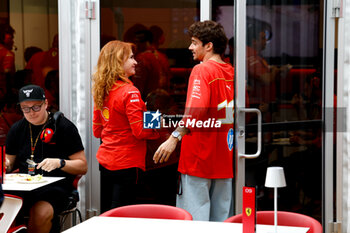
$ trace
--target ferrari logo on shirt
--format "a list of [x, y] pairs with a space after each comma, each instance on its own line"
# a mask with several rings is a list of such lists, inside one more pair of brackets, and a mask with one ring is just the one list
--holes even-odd
[[102, 115], [105, 121], [109, 121], [109, 110], [106, 106], [104, 109], [103, 107], [102, 114]]
[[245, 211], [247, 216], [249, 217], [252, 213], [252, 209], [248, 207], [245, 209]]

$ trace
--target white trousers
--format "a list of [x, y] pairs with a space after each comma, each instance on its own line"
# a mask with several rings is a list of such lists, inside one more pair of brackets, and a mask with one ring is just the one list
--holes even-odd
[[193, 220], [206, 221], [223, 221], [232, 215], [232, 208], [231, 209], [232, 201], [232, 179], [208, 179], [192, 176], [181, 174], [181, 179], [180, 194], [177, 195], [176, 206], [182, 208], [186, 210], [193, 216]]

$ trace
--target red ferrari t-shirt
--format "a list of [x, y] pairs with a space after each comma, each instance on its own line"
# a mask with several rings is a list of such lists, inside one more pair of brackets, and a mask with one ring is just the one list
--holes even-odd
[[125, 169], [133, 167], [137, 167], [145, 170], [146, 143], [146, 139], [154, 139], [159, 137], [158, 133], [150, 129], [143, 129], [143, 111], [146, 111], [146, 107], [141, 98], [139, 90], [131, 84], [118, 81], [109, 94], [104, 103], [102, 111], [100, 110], [94, 109], [93, 123], [93, 132], [95, 137], [102, 139], [102, 143], [99, 148], [96, 156], [99, 163], [104, 167], [110, 170], [116, 170]]
[[6, 73], [9, 73], [14, 74], [15, 72], [14, 57], [14, 53], [6, 48], [2, 45], [0, 43], [0, 88], [5, 89], [6, 87]]
[[[210, 60], [194, 67], [190, 76], [187, 95], [185, 115], [182, 121], [189, 123], [185, 126], [190, 129], [190, 133], [184, 136], [182, 144], [178, 170], [183, 174], [211, 179], [224, 178], [233, 178], [233, 108], [234, 84], [233, 86], [234, 72], [233, 67], [228, 63], [222, 64]], [[221, 123], [219, 127], [218, 122]]]

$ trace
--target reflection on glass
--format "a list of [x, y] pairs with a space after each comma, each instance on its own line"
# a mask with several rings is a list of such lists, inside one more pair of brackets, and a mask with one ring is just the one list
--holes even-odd
[[[109, 40], [121, 40], [135, 44], [135, 58], [138, 63], [136, 67], [136, 74], [129, 78], [140, 91], [142, 98], [147, 103], [147, 109], [154, 111], [158, 110], [165, 115], [183, 114], [186, 97], [188, 79], [194, 63], [191, 53], [188, 49], [191, 41], [186, 31], [190, 25], [199, 19], [199, 1], [195, 0], [185, 1], [170, 1], [166, 2], [157, 0], [132, 2], [122, 0], [106, 1], [101, 1], [101, 49]], [[142, 177], [137, 195], [140, 202], [159, 203], [175, 205], [177, 174], [177, 163], [179, 156], [179, 147], [169, 161], [163, 164], [153, 164], [153, 156], [158, 146], [168, 138], [173, 129], [162, 129], [160, 139], [147, 142], [146, 171]]]
[[49, 111], [54, 112], [58, 110], [59, 103], [58, 102], [59, 96], [58, 72], [59, 68], [58, 61], [58, 7], [57, 0], [50, 0], [6, 1], [0, 0], [0, 103], [0, 146], [5, 143], [7, 133], [12, 124], [21, 118], [22, 114], [17, 106], [19, 89], [28, 84], [36, 84], [44, 88], [49, 102]]
[[[136, 32], [137, 41], [137, 45], [136, 52], [137, 50], [136, 60], [138, 64], [136, 68], [136, 73], [132, 79], [133, 83], [140, 91], [144, 100], [147, 95], [154, 91], [158, 89], [162, 89], [165, 91], [169, 92], [171, 75], [170, 68], [167, 56], [159, 50], [159, 42], [162, 36], [164, 39], [163, 30], [159, 27], [154, 25], [147, 29]], [[151, 29], [155, 30], [152, 33]]]
[[[264, 145], [262, 155], [257, 161], [247, 161], [248, 182], [257, 184], [260, 188], [259, 197], [259, 204], [262, 209], [266, 209], [271, 203], [270, 192], [263, 187], [263, 181], [258, 178], [263, 177], [268, 166], [284, 166], [288, 186], [281, 190], [280, 206], [284, 210], [299, 212], [307, 214], [321, 220], [321, 197], [322, 191], [321, 186], [322, 174], [321, 163], [322, 159], [321, 146], [322, 131], [320, 122], [315, 122], [310, 120], [321, 120], [322, 105], [321, 68], [322, 53], [318, 43], [322, 40], [320, 26], [322, 17], [319, 3], [312, 4], [297, 4], [287, 5], [279, 4], [267, 6], [258, 4], [247, 4], [247, 52], [246, 57], [249, 106], [259, 108], [263, 115], [263, 122], [267, 123], [263, 129], [263, 139]], [[255, 119], [249, 119], [252, 124]]]

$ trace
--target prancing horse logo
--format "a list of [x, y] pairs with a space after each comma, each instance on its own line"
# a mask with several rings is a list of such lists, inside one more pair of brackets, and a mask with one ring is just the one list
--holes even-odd
[[251, 215], [252, 211], [252, 209], [248, 207], [248, 208], [245, 209], [246, 215], [249, 217]]
[[34, 90], [32, 89], [28, 90], [23, 90], [23, 93], [27, 96], [25, 97], [30, 97], [30, 93]]

